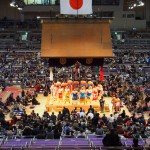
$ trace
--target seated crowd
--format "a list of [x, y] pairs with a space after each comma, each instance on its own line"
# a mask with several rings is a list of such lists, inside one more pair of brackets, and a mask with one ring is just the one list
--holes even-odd
[[[54, 70], [54, 79], [65, 83], [69, 80], [75, 81], [79, 79], [85, 80], [86, 82], [91, 81], [95, 87], [102, 84], [103, 90], [103, 96], [109, 96], [119, 98], [127, 107], [131, 114], [131, 116], [126, 115], [125, 111], [121, 112], [115, 106], [115, 112], [108, 117], [105, 114], [102, 116], [94, 110], [91, 105], [87, 113], [84, 111], [84, 107], [79, 110], [75, 109], [70, 112], [69, 109], [64, 107], [62, 111], [57, 116], [52, 112], [51, 116], [48, 112], [44, 112], [43, 117], [33, 111], [30, 115], [27, 115], [25, 110], [27, 105], [33, 106], [41, 104], [35, 99], [41, 90], [49, 94], [50, 93], [54, 96], [55, 92], [52, 87], [56, 82], [54, 84], [50, 82], [49, 75], [50, 73], [48, 60], [39, 57], [39, 53], [33, 52], [27, 54], [13, 51], [13, 46], [8, 48], [8, 51], [0, 53], [1, 58], [0, 63], [0, 80], [2, 85], [2, 89], [5, 90], [5, 87], [10, 85], [19, 84], [23, 90], [22, 93], [15, 98], [12, 93], [5, 103], [0, 101], [0, 131], [1, 135], [5, 135], [11, 138], [13, 135], [20, 136], [34, 136], [37, 138], [43, 138], [58, 139], [62, 136], [69, 137], [85, 137], [89, 134], [92, 134], [103, 137], [103, 144], [106, 146], [121, 146], [120, 138], [134, 138], [133, 142], [135, 147], [138, 146], [138, 138], [146, 138], [150, 137], [150, 119], [145, 120], [144, 113], [150, 113], [150, 88], [149, 63], [148, 59], [150, 56], [150, 52], [136, 52], [136, 47], [128, 49], [126, 48], [120, 52], [118, 47], [114, 44], [114, 58], [104, 60], [104, 70], [105, 80], [98, 83], [99, 75], [99, 68], [95, 67], [87, 67], [80, 64], [78, 70], [76, 78], [75, 66], [69, 67], [69, 73], [67, 67], [62, 69], [55, 67]], [[77, 96], [81, 98], [83, 90], [88, 97], [88, 85], [86, 92], [83, 88]], [[10, 113], [11, 121], [9, 122], [5, 120], [5, 114], [7, 114]], [[27, 91], [26, 88], [35, 88], [34, 92]], [[21, 48], [20, 44], [16, 40], [15, 46]], [[57, 93], [58, 99], [61, 94], [58, 94], [61, 90], [61, 87]], [[34, 47], [27, 46], [26, 49], [32, 48], [36, 48]], [[29, 37], [34, 40], [35, 37]], [[77, 91], [73, 91], [75, 95]]]
[[[20, 57], [19, 53], [9, 52], [8, 52], [4, 54], [3, 55], [2, 63], [3, 65], [1, 69], [1, 75], [2, 79], [6, 79], [5, 80], [3, 87], [5, 87], [11, 83], [7, 81], [12, 81], [16, 79], [20, 79], [22, 88], [34, 87], [37, 91], [33, 94], [27, 92], [25, 96], [14, 98], [13, 95], [10, 96], [5, 104], [1, 103], [2, 108], [6, 108], [3, 110], [6, 110], [11, 111], [10, 107], [12, 103], [20, 103], [24, 106], [18, 105], [25, 108], [32, 100], [33, 105], [39, 104], [37, 100], [36, 100], [34, 96], [42, 89], [48, 93], [50, 92], [50, 88], [52, 84], [48, 78], [49, 74], [47, 61], [38, 57], [38, 55], [34, 53], [31, 54], [33, 55], [25, 55], [27, 56], [21, 55]], [[149, 78], [147, 78], [143, 74], [142, 70], [138, 68], [134, 68], [134, 69], [128, 66], [129, 65], [121, 64], [129, 67], [122, 69], [121, 69], [117, 72], [113, 73], [112, 74], [110, 69], [110, 75], [106, 76], [104, 81], [98, 82], [95, 80], [93, 80], [93, 75], [89, 80], [89, 77], [87, 81], [91, 80], [96, 86], [100, 84], [103, 86], [103, 92], [104, 96], [112, 96], [116, 95], [125, 103], [131, 113], [140, 113], [149, 112], [150, 107], [149, 102], [150, 99], [148, 89], [150, 89]], [[114, 58], [113, 62], [108, 63], [109, 67], [113, 67], [115, 64], [117, 67], [118, 63], [116, 60], [118, 58]], [[85, 66], [79, 65], [80, 70], [79, 75], [85, 79], [87, 79], [87, 77], [83, 75], [82, 74], [82, 69], [85, 69]], [[21, 63], [23, 66], [20, 68], [13, 68], [12, 64], [14, 63], [15, 65]], [[13, 58], [10, 63], [7, 59], [9, 57]], [[90, 71], [91, 73], [93, 68], [88, 67], [88, 70], [92, 70]], [[44, 78], [39, 75], [41, 75], [45, 74]], [[37, 74], [36, 76], [34, 73], [35, 71]], [[131, 54], [129, 53], [129, 55], [133, 55]], [[140, 78], [138, 77], [141, 76]], [[144, 96], [147, 95], [146, 97]]]
[[[50, 115], [46, 110], [40, 118], [39, 114], [34, 112], [34, 109], [30, 115], [27, 115], [25, 111], [21, 115], [20, 119], [14, 116], [11, 122], [7, 122], [5, 119], [5, 116], [1, 110], [0, 113], [0, 131], [1, 135], [5, 135], [9, 137], [16, 136], [22, 136], [31, 137], [35, 136], [36, 138], [43, 139], [60, 139], [60, 137], [84, 138], [91, 134], [99, 136], [103, 138], [103, 145], [108, 146], [120, 146], [122, 145], [120, 141], [121, 138], [132, 138], [135, 140], [141, 138], [146, 138], [150, 137], [150, 119], [146, 120], [143, 115], [137, 117], [134, 113], [130, 118], [123, 109], [122, 113], [115, 112], [108, 117], [104, 113], [102, 116], [94, 110], [94, 109], [91, 105], [87, 112], [81, 107], [79, 111], [75, 108], [70, 112], [68, 108], [64, 107], [61, 113], [61, 110], [56, 116], [53, 111]], [[138, 147], [138, 142], [137, 145]]]

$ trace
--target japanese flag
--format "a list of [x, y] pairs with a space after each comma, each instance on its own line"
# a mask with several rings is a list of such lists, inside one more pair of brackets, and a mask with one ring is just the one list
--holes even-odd
[[60, 0], [60, 8], [61, 14], [65, 14], [76, 15], [92, 14], [92, 0]]

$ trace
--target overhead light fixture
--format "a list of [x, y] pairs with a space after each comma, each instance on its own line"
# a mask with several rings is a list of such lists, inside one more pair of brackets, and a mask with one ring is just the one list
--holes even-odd
[[130, 1], [129, 4], [128, 8], [131, 9], [133, 9], [137, 7], [144, 6], [146, 4], [142, 1], [144, 0], [133, 0], [135, 1]]
[[15, 3], [11, 2], [13, 3], [10, 3], [11, 8], [12, 7], [15, 7]]
[[12, 2], [10, 4], [11, 7], [17, 7], [18, 10], [23, 10], [25, 4], [23, 0], [12, 0]]
[[35, 18], [39, 19], [42, 17], [38, 16]]
[[139, 6], [144, 6], [144, 2], [140, 1], [138, 5]]
[[16, 0], [12, 0], [12, 2], [10, 4], [11, 7], [16, 7]]
[[19, 10], [23, 10], [24, 9], [20, 7], [16, 8]]

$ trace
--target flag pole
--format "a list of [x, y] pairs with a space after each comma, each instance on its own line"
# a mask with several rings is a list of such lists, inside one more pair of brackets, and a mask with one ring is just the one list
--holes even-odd
[[[77, 19], [78, 17], [78, 8], [77, 10]], [[77, 9], [78, 7], [78, 0], [77, 1]]]

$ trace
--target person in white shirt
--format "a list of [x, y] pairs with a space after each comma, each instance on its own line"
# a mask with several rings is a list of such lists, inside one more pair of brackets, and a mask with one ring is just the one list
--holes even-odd
[[87, 119], [89, 116], [92, 120], [94, 116], [94, 114], [90, 111], [87, 116]]
[[118, 112], [114, 112], [114, 118], [116, 121], [119, 115]]
[[109, 118], [110, 119], [108, 119], [110, 123], [113, 123], [114, 122], [114, 118], [112, 114], [111, 113]]
[[80, 118], [83, 117], [85, 117], [85, 113], [82, 109], [79, 114]]

